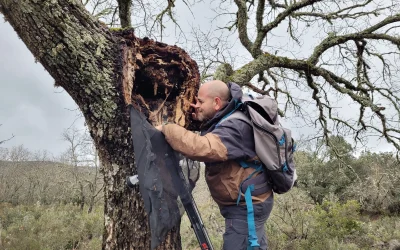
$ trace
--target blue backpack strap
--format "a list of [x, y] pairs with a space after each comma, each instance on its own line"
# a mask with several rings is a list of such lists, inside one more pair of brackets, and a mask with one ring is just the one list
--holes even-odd
[[233, 101], [235, 102], [235, 106], [234, 109], [224, 116], [215, 126], [215, 127], [219, 127], [221, 123], [222, 122], [233, 113], [240, 107], [243, 103], [239, 101], [236, 99]]
[[258, 238], [256, 232], [254, 217], [254, 211], [253, 206], [251, 193], [254, 189], [254, 184], [249, 186], [248, 186], [246, 191], [245, 194], [245, 198], [247, 209], [248, 230], [248, 245], [247, 250], [252, 250], [254, 246], [255, 247], [261, 247], [258, 243]]
[[242, 181], [239, 187], [239, 194], [237, 200], [237, 204], [238, 206], [241, 198], [241, 194], [242, 184], [246, 181], [250, 179], [255, 174], [261, 171], [262, 171], [262, 164], [250, 163], [252, 162], [239, 161], [240, 165], [244, 168], [252, 167], [255, 168], [255, 172], [254, 170], [246, 179]]
[[[248, 246], [247, 250], [253, 250], [254, 247], [261, 247], [258, 243], [258, 238], [256, 233], [254, 217], [254, 212], [251, 192], [254, 191], [254, 184], [247, 186], [247, 188], [245, 194], [245, 199], [247, 211], [248, 233]], [[238, 206], [241, 198], [241, 191], [243, 182], [244, 182], [249, 179], [255, 174], [261, 171], [262, 171], [262, 164], [254, 162], [250, 162], [240, 161], [240, 164], [243, 168], [247, 168], [251, 167], [256, 169], [240, 184], [239, 191], [239, 193], [237, 201]]]

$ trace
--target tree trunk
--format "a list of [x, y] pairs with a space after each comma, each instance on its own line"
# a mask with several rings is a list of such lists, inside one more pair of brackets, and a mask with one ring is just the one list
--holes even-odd
[[[199, 84], [199, 74], [196, 63], [182, 50], [175, 46], [169, 46], [146, 39], [139, 39], [135, 37], [132, 30], [126, 30], [116, 33], [112, 33], [89, 14], [78, 0], [56, 0], [48, 1], [26, 0], [0, 0], [0, 10], [35, 57], [45, 68], [55, 80], [55, 85], [63, 87], [80, 107], [99, 153], [105, 185], [105, 226], [103, 242], [103, 249], [150, 249], [150, 234], [143, 202], [137, 188], [133, 191], [128, 189], [125, 184], [125, 177], [135, 173], [132, 139], [130, 133], [128, 108], [126, 104], [131, 103], [145, 113], [155, 125], [167, 120], [188, 127], [190, 103], [194, 100]], [[170, 232], [163, 245], [159, 249], [181, 249], [179, 227]]]

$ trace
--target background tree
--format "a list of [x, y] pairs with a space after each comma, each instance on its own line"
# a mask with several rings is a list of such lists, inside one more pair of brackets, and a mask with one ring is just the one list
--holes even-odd
[[305, 189], [315, 203], [320, 204], [331, 195], [335, 195], [341, 200], [345, 200], [345, 191], [348, 186], [355, 181], [358, 176], [353, 169], [353, 164], [355, 160], [351, 153], [353, 152], [352, 146], [342, 137], [334, 136], [330, 138], [331, 146], [327, 148], [322, 140], [317, 146], [320, 150], [301, 151], [296, 154], [296, 161], [299, 174], [299, 178], [298, 182], [300, 187]]
[[37, 161], [45, 162], [46, 161], [50, 161], [54, 160], [54, 155], [53, 157], [52, 153], [45, 149], [41, 150], [38, 150], [34, 151], [32, 156], [32, 160]]
[[[394, 214], [398, 213], [399, 199], [400, 190], [398, 187], [400, 180], [400, 175], [398, 169], [399, 163], [392, 153], [388, 152], [378, 153], [374, 153], [367, 151], [363, 151], [359, 157], [355, 157], [351, 154], [352, 148], [350, 144], [342, 137], [333, 136], [330, 140], [334, 144], [326, 150], [312, 150], [302, 149], [296, 153], [296, 165], [298, 170], [299, 180], [298, 179], [299, 188], [307, 192], [310, 198], [317, 204], [321, 204], [325, 201], [335, 201], [344, 202], [350, 200], [355, 200], [359, 202], [362, 213], [375, 214]], [[337, 156], [339, 151], [341, 157]], [[333, 153], [334, 148], [337, 152]]]
[[398, 161], [392, 154], [383, 152], [381, 153], [373, 153], [368, 151], [364, 151], [353, 164], [353, 168], [360, 178], [360, 180], [355, 181], [348, 186], [347, 186], [345, 194], [346, 198], [354, 199], [359, 201], [363, 211], [373, 214], [382, 214], [386, 213], [393, 214], [400, 214], [400, 175], [398, 170], [400, 165]]
[[70, 186], [69, 191], [74, 193], [76, 203], [80, 206], [81, 210], [83, 210], [85, 205], [88, 204], [88, 212], [91, 212], [102, 188], [102, 186], [98, 184], [102, 182], [98, 179], [101, 178], [100, 169], [97, 152], [87, 131], [81, 132], [73, 126], [63, 132], [62, 137], [69, 145], [66, 151], [60, 158], [63, 163], [68, 164], [64, 171], [69, 171], [69, 176], [73, 177], [69, 180], [64, 180], [71, 185]]
[[[212, 45], [218, 44], [213, 57], [204, 56], [199, 48], [197, 55], [206, 60], [201, 69], [203, 77], [212, 76], [217, 79], [235, 82], [253, 91], [273, 96], [279, 100], [282, 115], [290, 114], [302, 118], [300, 125], [310, 127], [330, 145], [330, 134], [351, 135], [360, 143], [370, 132], [379, 134], [399, 150], [399, 109], [397, 69], [400, 41], [398, 35], [400, 18], [398, 5], [393, 1], [324, 1], [320, 0], [284, 1], [255, 1], [235, 0], [222, 2], [218, 5], [216, 23], [220, 24], [221, 17], [229, 17], [228, 23], [220, 30], [226, 30], [226, 36], [211, 37]], [[56, 0], [49, 2], [0, 0], [0, 10], [36, 58], [46, 69], [55, 80], [56, 85], [64, 88], [75, 101], [83, 113], [103, 165], [105, 188], [105, 230], [103, 247], [107, 249], [124, 248], [143, 249], [149, 246], [149, 232], [145, 220], [143, 206], [138, 193], [128, 191], [124, 185], [125, 177], [135, 172], [126, 104], [133, 103], [156, 125], [162, 123], [165, 116], [170, 121], [188, 127], [190, 122], [189, 109], [200, 80], [196, 64], [186, 53], [179, 48], [135, 37], [131, 29], [112, 32], [84, 9], [81, 0]], [[123, 28], [129, 27], [129, 17], [143, 16], [136, 6], [144, 5], [143, 12], [149, 11], [143, 1], [134, 4], [134, 10], [130, 16], [130, 1], [122, 1], [118, 1], [118, 15]], [[218, 50], [225, 40], [237, 36], [246, 52], [238, 61], [229, 61], [236, 58], [234, 53], [229, 57]], [[153, 18], [163, 31], [163, 21], [167, 17], [176, 22], [173, 11], [176, 1], [168, 1], [166, 8]], [[174, 230], [161, 248], [179, 249], [179, 235]], [[352, 105], [356, 114], [349, 115], [335, 104], [341, 99]], [[144, 25], [144, 34], [151, 33], [154, 26]], [[287, 30], [284, 42], [278, 39], [283, 30]], [[205, 40], [195, 39], [193, 45], [200, 44]], [[314, 37], [311, 42], [305, 39]]]
[[15, 146], [14, 146], [9, 150], [8, 155], [8, 160], [15, 162], [20, 161], [27, 161], [32, 159], [32, 154], [22, 143], [21, 145]]

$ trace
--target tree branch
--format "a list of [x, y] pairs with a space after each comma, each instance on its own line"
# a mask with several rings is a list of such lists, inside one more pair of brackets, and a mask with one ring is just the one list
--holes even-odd
[[[368, 12], [361, 11], [352, 13], [350, 12], [358, 8], [362, 8], [365, 7], [373, 1], [371, 0], [366, 0], [364, 3], [360, 4], [355, 4], [350, 6], [331, 13], [324, 13], [324, 9], [321, 10], [322, 13], [318, 12], [314, 10], [313, 12], [297, 12], [292, 14], [292, 17], [297, 18], [306, 16], [320, 18], [327, 21], [332, 25], [332, 20], [339, 19], [344, 19], [349, 18], [354, 19], [363, 16], [367, 16], [372, 15], [376, 16], [380, 13], [378, 12], [386, 9], [385, 7], [381, 8], [377, 8], [371, 11], [366, 11]], [[342, 12], [348, 12], [346, 13], [342, 14], [344, 13]]]
[[131, 12], [132, 0], [117, 0], [119, 9], [119, 16], [122, 29], [123, 28], [127, 28], [131, 27]]
[[346, 42], [350, 40], [371, 39], [380, 39], [387, 40], [399, 46], [400, 46], [400, 39], [386, 34], [373, 34], [373, 32], [386, 25], [396, 22], [400, 21], [400, 14], [389, 17], [383, 20], [377, 24], [360, 32], [340, 36], [336, 36], [332, 34], [323, 40], [319, 45], [315, 47], [313, 54], [309, 57], [308, 61], [312, 64], [317, 64], [320, 57], [324, 52], [330, 48], [335, 46]]
[[298, 10], [304, 7], [312, 5], [317, 2], [323, 1], [321, 0], [304, 0], [299, 2], [294, 2], [293, 4], [289, 6], [282, 12], [271, 22], [266, 25], [261, 29], [258, 31], [257, 36], [251, 50], [252, 54], [255, 58], [261, 54], [261, 45], [267, 33], [276, 27], [285, 19], [293, 13]]
[[263, 18], [265, 7], [265, 0], [259, 0], [256, 13], [256, 24], [257, 32], [261, 32], [262, 31], [263, 23]]
[[[10, 140], [16, 136], [12, 135], [10, 138], [0, 141], [0, 145]], [[0, 124], [1, 127], [3, 125], [1, 124]]]
[[283, 9], [287, 8], [287, 5], [285, 4], [280, 4], [275, 2], [275, 0], [268, 0], [268, 1], [270, 5], [273, 9], [279, 8], [283, 8]]
[[[329, 104], [323, 104], [320, 100], [319, 94], [323, 87], [319, 87], [314, 83], [313, 76], [317, 77], [321, 77], [332, 87], [338, 92], [349, 97], [355, 102], [359, 104], [363, 109], [360, 113], [359, 122], [362, 125], [361, 130], [371, 127], [365, 124], [363, 117], [364, 113], [364, 109], [368, 108], [373, 112], [380, 121], [382, 129], [375, 128], [375, 130], [381, 132], [383, 136], [400, 151], [400, 143], [394, 140], [396, 135], [391, 134], [388, 132], [400, 133], [397, 129], [390, 127], [382, 111], [386, 109], [381, 105], [375, 104], [373, 96], [367, 93], [374, 93], [374, 91], [379, 93], [393, 104], [400, 118], [399, 98], [396, 93], [388, 89], [373, 86], [367, 79], [363, 85], [355, 86], [349, 81], [339, 76], [328, 70], [311, 64], [305, 61], [290, 59], [283, 57], [279, 57], [265, 53], [261, 56], [234, 72], [230, 80], [238, 83], [243, 86], [249, 86], [250, 80], [260, 72], [275, 67], [279, 67], [304, 72], [308, 85], [313, 91], [313, 97], [319, 110], [320, 114], [318, 119], [324, 131], [324, 137], [327, 137], [329, 133], [327, 121], [323, 109], [327, 108], [329, 112], [329, 118], [338, 124], [342, 124], [359, 134], [359, 131], [347, 122], [334, 117], [332, 114], [332, 109]], [[379, 36], [381, 34], [369, 34], [370, 37]], [[325, 100], [329, 99], [325, 92]], [[256, 88], [251, 88], [259, 93]]]
[[243, 46], [252, 54], [253, 44], [250, 40], [248, 36], [247, 29], [248, 16], [247, 13], [246, 1], [244, 0], [235, 0], [235, 2], [238, 8], [237, 15], [237, 24], [239, 36], [239, 38]]

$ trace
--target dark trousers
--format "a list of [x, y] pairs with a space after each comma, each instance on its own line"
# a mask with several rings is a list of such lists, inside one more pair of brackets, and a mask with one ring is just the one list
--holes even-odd
[[[246, 250], [248, 246], [248, 223], [246, 218], [247, 214], [246, 211], [246, 216], [242, 215], [235, 218], [233, 216], [229, 216], [229, 218], [225, 218], [225, 232], [223, 235], [223, 250]], [[267, 238], [265, 230], [265, 224], [272, 210], [273, 204], [273, 195], [271, 195], [266, 201], [260, 204], [253, 205], [256, 209], [254, 210], [258, 212], [255, 215], [255, 223], [256, 231], [258, 242], [260, 246], [259, 250], [267, 250]]]
[[[236, 219], [225, 219], [225, 233], [223, 234], [223, 238], [224, 242], [223, 247], [224, 250], [246, 250], [248, 246], [248, 228], [246, 220]], [[260, 246], [260, 250], [267, 250], [267, 239], [264, 226], [266, 219], [262, 221], [255, 221], [256, 233], [258, 238], [258, 242]]]

